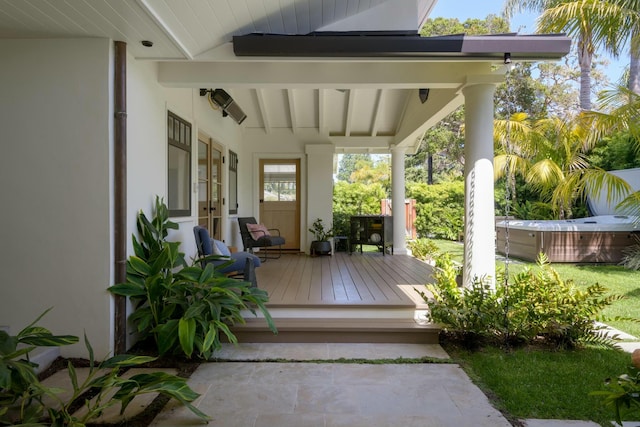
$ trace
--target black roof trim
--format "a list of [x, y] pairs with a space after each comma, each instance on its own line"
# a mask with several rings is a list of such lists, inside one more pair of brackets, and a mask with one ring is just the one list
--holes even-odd
[[513, 60], [559, 59], [569, 52], [571, 39], [563, 34], [522, 35], [512, 34], [502, 34], [479, 36], [470, 36], [459, 34], [431, 37], [423, 37], [415, 33], [378, 31], [380, 32], [318, 32], [305, 35], [288, 35], [255, 33], [233, 37], [233, 45], [236, 56], [298, 57], [427, 57], [497, 59], [502, 58], [508, 52]]

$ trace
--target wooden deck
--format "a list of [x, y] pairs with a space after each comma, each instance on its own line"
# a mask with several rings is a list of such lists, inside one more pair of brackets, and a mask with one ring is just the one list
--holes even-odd
[[234, 326], [233, 331], [240, 342], [294, 342], [299, 343], [322, 342], [379, 343], [438, 343], [440, 327], [416, 321], [426, 309], [426, 305], [414, 288], [421, 288], [430, 278], [432, 267], [412, 257], [400, 255], [383, 255], [379, 253], [355, 253], [351, 255], [340, 252], [330, 256], [311, 257], [304, 254], [285, 254], [279, 259], [272, 259], [262, 263], [256, 271], [259, 287], [267, 291], [270, 299], [267, 306], [279, 331], [277, 336], [270, 332], [263, 318], [250, 316], [244, 324]]
[[269, 307], [308, 307], [312, 306], [367, 307], [423, 307], [424, 303], [414, 289], [427, 283], [431, 274], [430, 266], [412, 257], [400, 255], [384, 256], [380, 253], [354, 253], [350, 255], [339, 251], [332, 256], [311, 257], [304, 254], [285, 254], [279, 259], [267, 260], [257, 270], [258, 285], [269, 293]]

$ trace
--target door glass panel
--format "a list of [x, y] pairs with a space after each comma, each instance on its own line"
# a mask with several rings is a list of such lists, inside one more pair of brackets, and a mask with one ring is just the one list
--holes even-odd
[[221, 240], [221, 226], [222, 204], [222, 174], [222, 152], [212, 145], [210, 150], [211, 166], [210, 189], [210, 203], [211, 225], [210, 234], [216, 239]]
[[296, 201], [297, 194], [296, 183], [296, 165], [292, 164], [265, 164], [263, 172], [263, 190], [262, 199], [265, 201]]
[[207, 194], [208, 192], [208, 145], [202, 141], [198, 141], [198, 225], [209, 229], [208, 206]]

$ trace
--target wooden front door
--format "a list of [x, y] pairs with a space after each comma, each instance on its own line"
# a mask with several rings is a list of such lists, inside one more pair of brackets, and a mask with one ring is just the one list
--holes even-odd
[[287, 242], [282, 249], [295, 250], [300, 250], [300, 191], [299, 187], [300, 175], [300, 159], [260, 159], [260, 222], [264, 224], [269, 228], [278, 228]]

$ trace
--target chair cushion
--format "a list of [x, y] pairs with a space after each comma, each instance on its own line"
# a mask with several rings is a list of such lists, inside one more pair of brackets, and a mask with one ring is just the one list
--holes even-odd
[[228, 248], [225, 244], [224, 242], [215, 239], [211, 239], [212, 246], [212, 250], [214, 255], [226, 256], [230, 256], [231, 254], [230, 250]]
[[197, 234], [199, 238], [199, 243], [202, 247], [197, 249], [202, 251], [202, 255], [204, 256], [213, 254], [212, 242], [207, 229], [202, 227], [197, 226], [193, 228]]
[[270, 236], [270, 234], [267, 228], [264, 224], [253, 224], [247, 223], [247, 228], [249, 231], [251, 235], [254, 240], [259, 240], [261, 237]]
[[[229, 260], [217, 260], [213, 261], [217, 271], [225, 274], [237, 271], [244, 271], [245, 266], [247, 258], [251, 258], [254, 262], [254, 266], [256, 267], [260, 266], [260, 261], [259, 257], [251, 253], [247, 252], [237, 252], [230, 255], [231, 264], [225, 265], [223, 264], [229, 263]], [[217, 268], [220, 265], [224, 265], [225, 267]]]
[[263, 247], [283, 245], [285, 244], [285, 240], [283, 237], [279, 236], [274, 236], [270, 235], [268, 236], [264, 236], [256, 240], [256, 242], [255, 246], [259, 247]]

